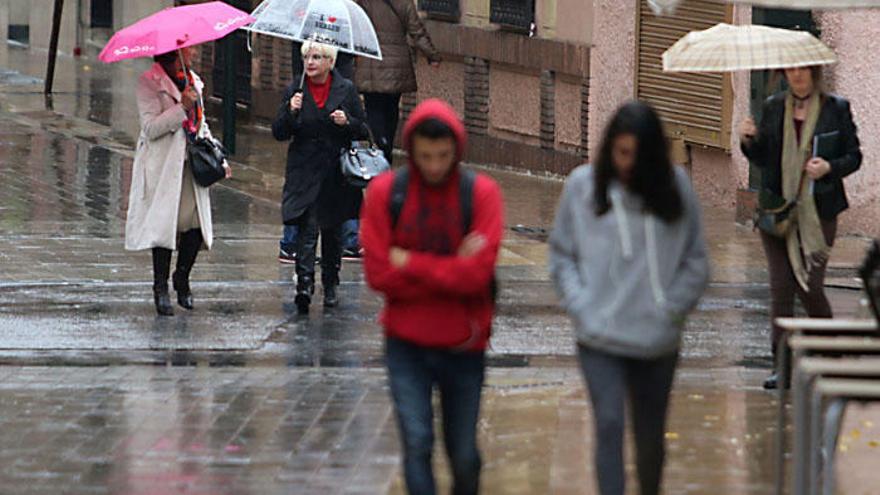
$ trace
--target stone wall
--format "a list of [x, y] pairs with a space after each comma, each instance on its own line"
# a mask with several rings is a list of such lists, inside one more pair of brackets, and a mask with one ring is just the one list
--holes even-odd
[[845, 182], [852, 209], [841, 217], [841, 231], [880, 237], [880, 169], [877, 164], [880, 157], [880, 77], [880, 9], [845, 12], [827, 12], [817, 15], [817, 20], [822, 32], [823, 40], [832, 47], [839, 57], [839, 63], [830, 68], [831, 90], [851, 101], [852, 110], [859, 132], [864, 158], [861, 170], [851, 176]]

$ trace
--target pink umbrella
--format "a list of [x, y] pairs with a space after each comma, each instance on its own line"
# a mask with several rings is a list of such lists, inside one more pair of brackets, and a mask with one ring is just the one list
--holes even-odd
[[115, 33], [99, 55], [99, 59], [106, 63], [110, 63], [132, 58], [158, 55], [222, 38], [237, 29], [255, 21], [249, 14], [219, 1], [164, 9]]

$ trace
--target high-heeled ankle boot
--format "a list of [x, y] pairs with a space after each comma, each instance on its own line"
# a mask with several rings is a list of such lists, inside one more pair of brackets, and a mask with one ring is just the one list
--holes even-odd
[[173, 316], [174, 314], [169, 294], [168, 280], [172, 254], [171, 250], [163, 248], [153, 248], [152, 253], [153, 269], [154, 281], [153, 286], [154, 302], [157, 313], [161, 316]]
[[193, 229], [182, 234], [180, 238], [178, 255], [176, 269], [172, 278], [174, 288], [177, 294], [177, 300], [179, 305], [184, 308], [190, 310], [194, 309], [194, 303], [190, 285], [190, 274], [198, 255], [199, 250], [203, 242], [202, 234], [200, 229]]
[[309, 277], [299, 277], [297, 283], [297, 292], [294, 301], [300, 314], [308, 314], [312, 296], [314, 292], [314, 281]]

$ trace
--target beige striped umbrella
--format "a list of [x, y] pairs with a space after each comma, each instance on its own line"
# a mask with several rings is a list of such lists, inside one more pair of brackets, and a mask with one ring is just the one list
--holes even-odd
[[809, 32], [791, 30], [758, 25], [747, 25], [737, 26], [726, 24], [719, 24], [707, 30], [691, 32], [678, 41], [663, 54], [663, 70], [669, 72], [723, 72], [743, 70], [777, 69], [831, 64], [837, 61], [834, 52]]
[[[863, 8], [880, 8], [880, 0], [727, 0], [728, 3], [735, 3], [750, 4], [756, 6], [794, 9], [805, 10], [821, 10], [840, 9]], [[657, 15], [665, 15], [673, 13], [677, 7], [683, 0], [648, 0], [648, 3]]]
[[807, 10], [862, 8], [880, 8], [880, 0], [728, 0], [728, 2], [749, 4], [757, 6]]

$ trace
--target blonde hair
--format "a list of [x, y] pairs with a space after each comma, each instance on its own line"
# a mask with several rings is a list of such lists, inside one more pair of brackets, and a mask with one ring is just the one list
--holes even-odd
[[305, 58], [309, 52], [314, 51], [323, 56], [331, 58], [331, 68], [334, 68], [338, 57], [338, 49], [331, 45], [309, 40], [303, 43], [301, 49], [301, 55]]

